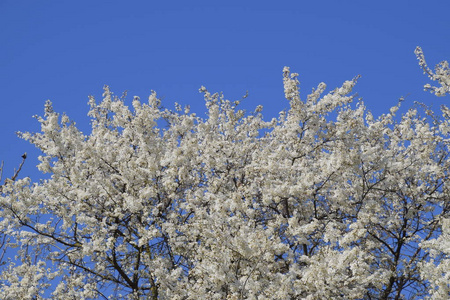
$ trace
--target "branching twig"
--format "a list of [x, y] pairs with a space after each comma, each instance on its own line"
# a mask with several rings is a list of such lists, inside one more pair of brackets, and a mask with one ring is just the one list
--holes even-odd
[[15, 172], [13, 176], [11, 178], [12, 182], [13, 180], [14, 182], [22, 168], [23, 165], [27, 157], [27, 154], [25, 153], [20, 157], [22, 157], [22, 161], [20, 165], [19, 166], [19, 167]]

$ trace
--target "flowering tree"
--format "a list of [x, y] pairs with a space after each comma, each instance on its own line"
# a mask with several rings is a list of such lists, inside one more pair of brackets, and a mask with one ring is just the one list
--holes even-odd
[[[239, 101], [231, 102], [203, 88], [208, 118], [201, 118], [178, 105], [174, 111], [163, 108], [154, 92], [144, 104], [135, 96], [131, 109], [105, 86], [101, 103], [89, 98], [92, 132], [85, 136], [67, 116], [54, 112], [50, 102], [46, 102], [40, 133], [20, 134], [41, 150], [39, 170], [50, 175], [48, 179], [32, 184], [29, 179], [6, 180], [1, 191], [0, 229], [10, 240], [4, 247], [16, 253], [1, 267], [0, 299], [39, 299], [47, 297], [58, 299], [384, 299], [420, 298], [448, 299], [450, 291], [450, 206], [449, 155], [450, 109], [442, 106], [442, 118], [417, 104], [399, 117], [400, 102], [383, 115], [375, 119], [360, 100], [355, 103], [351, 93], [357, 78], [326, 94], [323, 82], [301, 101], [297, 76], [286, 67], [283, 71], [284, 90], [291, 107], [271, 121], [263, 121], [260, 107], [248, 115], [238, 108]], [[434, 74], [426, 65], [419, 47], [417, 53], [421, 66], [442, 88], [426, 87], [439, 95], [449, 93], [448, 63], [441, 63]]]

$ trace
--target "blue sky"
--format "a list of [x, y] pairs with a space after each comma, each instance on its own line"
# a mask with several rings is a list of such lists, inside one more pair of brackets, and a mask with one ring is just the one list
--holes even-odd
[[226, 98], [234, 101], [250, 91], [244, 107], [251, 109], [262, 103], [266, 119], [274, 117], [289, 104], [283, 99], [282, 66], [290, 66], [292, 71], [300, 73], [301, 88], [303, 97], [322, 81], [331, 89], [359, 74], [363, 75], [355, 90], [375, 115], [386, 112], [402, 96], [409, 95], [405, 107], [416, 101], [422, 101], [436, 108], [449, 101], [449, 97], [437, 98], [424, 91], [422, 87], [428, 81], [418, 66], [413, 51], [418, 44], [424, 50], [428, 63], [433, 66], [440, 61], [450, 59], [450, 1], [219, 1], [35, 1], [0, 0], [0, 80], [1, 100], [0, 136], [1, 140], [0, 159], [5, 161], [4, 177], [12, 175], [13, 168], [18, 166], [25, 151], [30, 154], [21, 175], [39, 178], [36, 168], [38, 152], [32, 146], [16, 137], [15, 131], [37, 131], [39, 127], [33, 115], [42, 115], [45, 100], [50, 99], [58, 112], [66, 112], [88, 134], [87, 97], [92, 94], [100, 101], [103, 85], [107, 84], [118, 96], [127, 89], [130, 100], [135, 94], [145, 99], [153, 89], [162, 97], [164, 106], [172, 108], [175, 101], [189, 105], [198, 113], [204, 112], [202, 95], [197, 92], [203, 84], [212, 92], [224, 92]]

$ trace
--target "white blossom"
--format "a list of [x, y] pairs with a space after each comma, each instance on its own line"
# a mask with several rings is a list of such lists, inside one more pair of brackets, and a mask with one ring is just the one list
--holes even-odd
[[[32, 184], [28, 179], [5, 180], [0, 199], [0, 230], [7, 240], [2, 249], [16, 253], [0, 269], [0, 299], [99, 299], [368, 299], [415, 298], [449, 299], [450, 261], [449, 148], [450, 114], [444, 105], [440, 117], [417, 105], [400, 114], [400, 102], [379, 118], [374, 117], [361, 101], [355, 102], [352, 92], [358, 77], [327, 93], [323, 82], [304, 101], [300, 98], [298, 75], [283, 68], [284, 95], [291, 106], [276, 119], [264, 121], [259, 105], [252, 114], [238, 108], [240, 101], [230, 101], [201, 87], [208, 115], [203, 119], [180, 105], [173, 110], [163, 108], [154, 91], [145, 103], [135, 96], [129, 108], [124, 97], [118, 98], [105, 85], [102, 102], [90, 97], [91, 133], [83, 134], [69, 118], [54, 111], [50, 101], [46, 102], [44, 117], [38, 117], [42, 132], [20, 134], [42, 151], [38, 167], [48, 178]], [[430, 89], [438, 95], [448, 93], [448, 64], [441, 63], [435, 74], [428, 70], [419, 47], [417, 53], [421, 66], [442, 87]]]

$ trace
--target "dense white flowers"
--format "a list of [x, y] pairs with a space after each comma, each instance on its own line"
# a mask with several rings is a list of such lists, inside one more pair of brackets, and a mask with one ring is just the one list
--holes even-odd
[[[45, 115], [39, 119], [42, 132], [20, 134], [42, 151], [38, 168], [51, 176], [33, 185], [26, 179], [5, 182], [0, 199], [0, 229], [7, 241], [2, 248], [17, 255], [5, 260], [0, 275], [0, 299], [98, 299], [364, 299], [419, 298], [448, 299], [450, 259], [449, 145], [450, 119], [448, 107], [442, 107], [442, 117], [436, 116], [418, 105], [399, 115], [400, 103], [378, 118], [373, 117], [361, 101], [355, 102], [351, 93], [357, 78], [326, 94], [323, 82], [304, 101], [300, 98], [298, 76], [283, 68], [284, 91], [291, 108], [270, 121], [263, 120], [260, 106], [251, 114], [239, 109], [239, 101], [231, 101], [202, 87], [208, 117], [204, 119], [177, 104], [175, 110], [164, 109], [153, 91], [146, 103], [134, 96], [130, 108], [106, 87], [100, 104], [91, 97], [89, 101], [92, 132], [84, 135], [67, 116], [54, 112], [50, 102], [45, 103]], [[448, 94], [448, 64], [442, 63], [432, 78], [443, 86], [431, 89], [438, 95]], [[430, 75], [420, 50], [416, 50], [421, 65]]]

